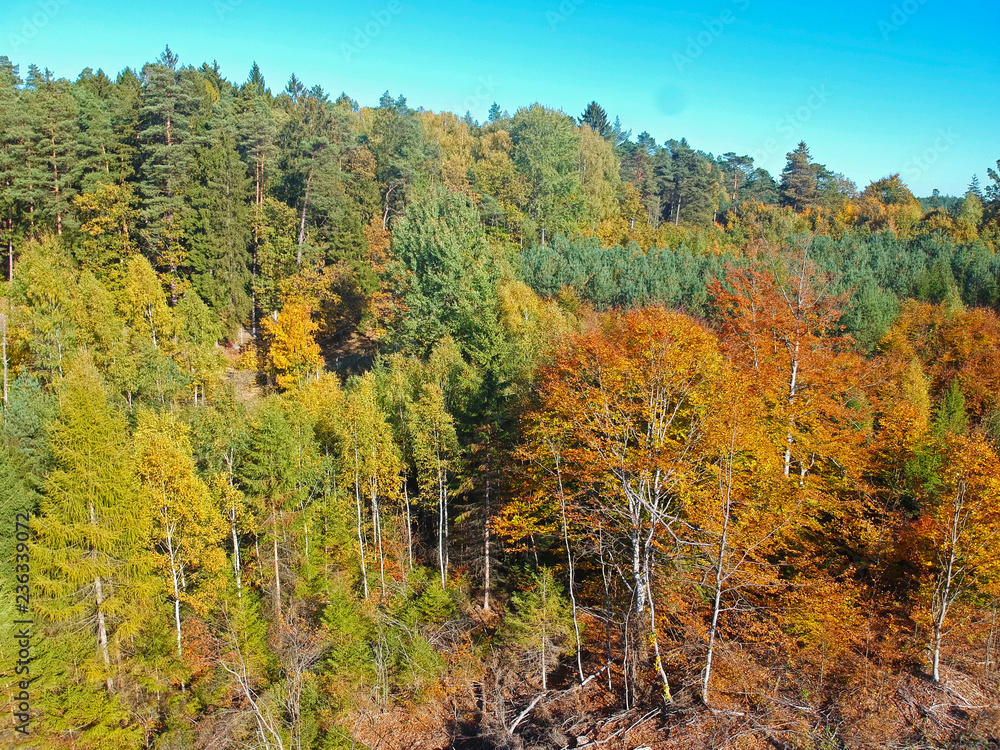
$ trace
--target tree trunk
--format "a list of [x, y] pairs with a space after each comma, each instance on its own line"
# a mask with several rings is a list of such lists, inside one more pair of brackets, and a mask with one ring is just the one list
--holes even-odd
[[413, 553], [412, 526], [409, 497], [408, 494], [407, 479], [404, 474], [403, 490], [404, 488], [404, 501], [407, 530], [408, 558], [408, 570], [412, 573], [413, 565]]
[[490, 611], [491, 563], [491, 536], [490, 521], [491, 517], [490, 496], [490, 487], [489, 480], [487, 477], [485, 487], [485, 498], [484, 547], [484, 602], [483, 607], [485, 611]]
[[360, 475], [359, 460], [357, 447], [355, 447], [355, 461], [356, 465], [355, 472], [356, 506], [357, 514], [357, 533], [359, 544], [359, 556], [363, 585], [364, 595], [367, 600], [369, 593], [365, 561], [364, 542], [362, 523], [362, 506], [360, 498]]
[[180, 614], [180, 605], [179, 596], [180, 592], [179, 581], [179, 575], [175, 550], [174, 550], [172, 529], [168, 526], [166, 530], [166, 538], [171, 569], [174, 600], [173, 604], [177, 650], [179, 659], [183, 659], [182, 642], [182, 630]]
[[[108, 672], [106, 685], [109, 695], [114, 689], [111, 673], [111, 665], [105, 616], [103, 606], [105, 601], [102, 579], [98, 575], [95, 579], [95, 596], [97, 620], [97, 630], [98, 648]], [[96, 528], [96, 518], [94, 506], [92, 501], [89, 505], [89, 517], [91, 526]]]
[[[276, 591], [275, 595], [276, 609], [278, 621], [281, 624], [283, 618], [282, 609], [281, 587], [278, 554], [278, 547], [277, 526], [273, 525], [273, 559]], [[278, 520], [276, 515], [272, 517], [273, 524]]]
[[553, 446], [549, 445], [554, 455], [558, 486], [564, 543], [567, 555], [568, 571], [568, 589], [570, 597], [575, 636], [578, 673], [580, 681], [584, 681], [584, 675], [582, 667], [582, 648], [575, 592], [575, 571], [573, 557], [568, 534], [568, 524], [566, 510], [565, 494], [561, 476], [560, 459]]
[[302, 257], [302, 246], [305, 240], [305, 230], [306, 218], [310, 184], [313, 171], [312, 166], [307, 177], [301, 216], [297, 247], [297, 267], [301, 267]]
[[[729, 453], [728, 460], [720, 477], [720, 489], [723, 511], [723, 526], [719, 543], [719, 556], [716, 568], [716, 576], [711, 625], [709, 631], [709, 639], [702, 685], [702, 701], [708, 706], [710, 691], [710, 678], [719, 617], [721, 606], [721, 596], [726, 578], [725, 563], [727, 551], [729, 524], [731, 516], [733, 453], [731, 448]], [[735, 429], [733, 438], [735, 442]]]
[[238, 541], [235, 519], [235, 508], [231, 517], [231, 527], [233, 547], [233, 554], [234, 574], [237, 588], [238, 598], [242, 597], [241, 574], [241, 566]]
[[[797, 379], [799, 364], [799, 342], [797, 339], [793, 350], [792, 365], [787, 402], [790, 413], [794, 404], [797, 393]], [[786, 447], [784, 459], [784, 477], [790, 476], [791, 452], [792, 445], [793, 443], [794, 415], [789, 414], [789, 427], [786, 438]]]
[[8, 318], [4, 314], [2, 322], [3, 329], [2, 336], [3, 381], [3, 402], [6, 407], [8, 401], [8, 368], [7, 345], [8, 340], [7, 329]]
[[373, 512], [373, 532], [375, 536], [379, 558], [381, 587], [383, 600], [386, 595], [384, 559], [382, 533], [376, 487], [374, 480], [370, 480], [372, 510]]

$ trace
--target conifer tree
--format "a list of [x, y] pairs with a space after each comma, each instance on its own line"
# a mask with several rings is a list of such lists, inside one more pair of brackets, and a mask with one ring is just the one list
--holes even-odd
[[195, 147], [196, 168], [194, 184], [189, 188], [188, 200], [190, 205], [186, 225], [190, 248], [189, 262], [192, 270], [192, 282], [201, 297], [220, 317], [229, 333], [248, 321], [251, 303], [248, 292], [251, 275], [250, 270], [251, 214], [248, 206], [250, 182], [246, 175], [246, 168], [236, 152], [236, 128], [230, 117], [222, 113], [217, 106], [204, 142]]
[[586, 108], [579, 119], [580, 125], [588, 125], [595, 132], [603, 138], [606, 138], [611, 132], [611, 126], [608, 121], [606, 112], [596, 101], [592, 101]]
[[143, 234], [150, 257], [162, 271], [171, 290], [171, 300], [174, 305], [181, 291], [181, 272], [186, 260], [186, 248], [183, 242], [182, 221], [185, 205], [184, 199], [190, 180], [192, 162], [189, 119], [196, 105], [183, 70], [177, 70], [178, 58], [167, 47], [156, 63], [146, 65], [143, 70], [142, 106], [139, 139], [143, 149], [143, 165], [139, 183], [142, 199]]
[[59, 416], [50, 431], [55, 467], [49, 477], [35, 527], [36, 538], [37, 580], [43, 599], [40, 609], [58, 632], [86, 630], [91, 633], [90, 651], [110, 693], [114, 690], [115, 674], [124, 666], [132, 639], [144, 629], [153, 599], [161, 588], [154, 574], [151, 553], [152, 510], [140, 495], [124, 420], [109, 406], [101, 379], [88, 356], [82, 354], [73, 362], [59, 395]]
[[279, 399], [273, 398], [264, 403], [255, 416], [241, 460], [240, 481], [245, 491], [261, 504], [270, 535], [271, 558], [274, 587], [273, 595], [275, 612], [279, 623], [283, 615], [282, 590], [282, 559], [278, 550], [285, 540], [284, 508], [293, 488], [295, 458], [293, 446], [294, 436]]
[[783, 204], [792, 206], [797, 212], [816, 206], [819, 196], [819, 190], [816, 172], [806, 142], [800, 142], [795, 150], [787, 154], [787, 162], [785, 167], [782, 171], [782, 177], [780, 187]]

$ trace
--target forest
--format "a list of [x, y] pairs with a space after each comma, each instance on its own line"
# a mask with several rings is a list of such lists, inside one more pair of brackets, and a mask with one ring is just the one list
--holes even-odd
[[793, 142], [780, 176], [733, 152], [713, 156], [688, 142], [633, 134], [594, 101], [577, 116], [536, 103], [509, 112], [494, 103], [487, 119], [414, 107], [387, 91], [373, 108], [293, 77], [277, 92], [254, 63], [244, 83], [227, 81], [216, 64], [186, 65], [168, 48], [152, 63], [114, 75], [86, 68], [74, 81], [0, 56], [0, 323], [3, 374], [0, 431], [0, 746], [76, 750], [328, 750], [354, 748], [990, 748], [1000, 733], [1000, 160], [960, 196], [915, 196], [897, 173], [860, 187]]

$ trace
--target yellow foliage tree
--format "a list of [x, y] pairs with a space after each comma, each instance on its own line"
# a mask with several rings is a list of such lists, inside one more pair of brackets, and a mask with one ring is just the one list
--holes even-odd
[[178, 659], [183, 657], [183, 633], [181, 607], [182, 602], [198, 611], [203, 609], [206, 597], [211, 595], [213, 585], [222, 581], [219, 575], [226, 565], [226, 557], [221, 545], [226, 533], [224, 521], [205, 483], [196, 474], [186, 427], [178, 422], [170, 412], [157, 413], [148, 411], [141, 414], [135, 437], [136, 465], [143, 493], [153, 510], [158, 566], [167, 579], [170, 587]]
[[264, 332], [269, 344], [267, 355], [267, 365], [278, 386], [284, 389], [290, 389], [301, 384], [311, 371], [318, 371], [323, 362], [320, 349], [313, 336], [320, 326], [312, 320], [310, 307], [303, 303], [293, 302], [285, 304], [281, 311], [264, 320], [263, 325]]

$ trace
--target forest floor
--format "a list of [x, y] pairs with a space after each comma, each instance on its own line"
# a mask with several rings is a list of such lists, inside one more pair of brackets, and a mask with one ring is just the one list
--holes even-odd
[[1000, 683], [997, 672], [957, 661], [955, 667], [945, 670], [941, 685], [918, 671], [895, 673], [877, 671], [864, 681], [833, 684], [822, 695], [808, 696], [790, 679], [784, 682], [779, 674], [770, 691], [757, 684], [717, 691], [711, 709], [700, 703], [692, 687], [679, 687], [670, 703], [656, 705], [654, 685], [630, 710], [622, 707], [621, 672], [613, 672], [609, 690], [606, 670], [599, 670], [583, 687], [574, 680], [575, 670], [564, 666], [554, 672], [547, 692], [532, 677], [494, 686], [494, 701], [484, 701], [483, 680], [446, 680], [440, 693], [420, 706], [395, 706], [357, 711], [352, 729], [356, 738], [374, 750], [582, 750], [706, 750], [724, 747], [745, 750], [872, 750], [886, 748], [897, 750], [947, 750], [1000, 748]]

